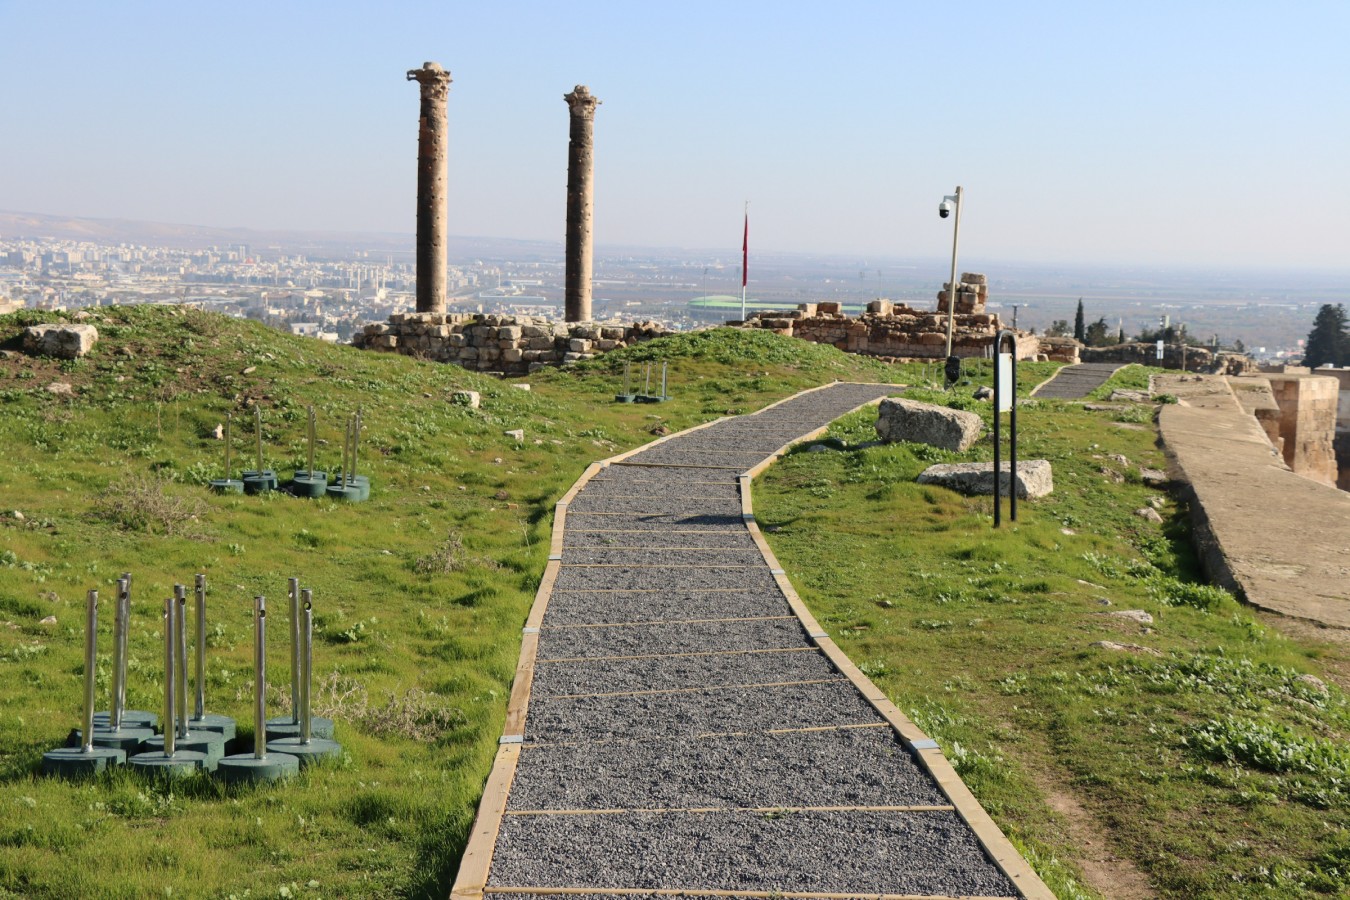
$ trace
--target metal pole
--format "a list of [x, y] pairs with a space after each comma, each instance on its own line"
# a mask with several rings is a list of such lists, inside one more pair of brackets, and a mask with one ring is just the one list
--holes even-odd
[[1010, 422], [1010, 456], [1011, 468], [1010, 491], [1010, 518], [1013, 522], [1017, 522], [1017, 468], [1018, 464], [1017, 447], [1018, 438], [1017, 423], [1017, 376], [1016, 372], [1017, 358], [1016, 339], [1015, 335], [1009, 335], [1012, 345], [1010, 368], [1012, 376]]
[[225, 468], [224, 479], [228, 482], [231, 478], [231, 414], [227, 412], [225, 427]]
[[304, 609], [303, 613], [304, 619], [304, 649], [302, 657], [302, 690], [301, 694], [302, 710], [300, 725], [300, 743], [310, 744], [312, 723], [311, 706], [312, 651], [312, 590], [306, 589], [302, 592]]
[[359, 440], [362, 421], [361, 407], [358, 406], [355, 418], [352, 441], [352, 478], [353, 484], [358, 474]]
[[184, 740], [189, 736], [187, 709], [187, 640], [186, 631], [187, 609], [186, 588], [182, 585], [174, 585], [174, 594], [177, 605], [176, 638], [177, 642], [176, 691], [177, 723], [178, 736]]
[[647, 363], [645, 370], [644, 391], [644, 396], [650, 396], [650, 386], [652, 367], [652, 363]]
[[623, 394], [626, 396], [631, 393], [630, 387], [631, 383], [630, 374], [630, 362], [625, 360], [624, 367]]
[[97, 590], [89, 590], [87, 596], [85, 632], [84, 686], [84, 700], [82, 740], [82, 752], [90, 754], [93, 750], [95, 692], [96, 684], [97, 614], [98, 594]]
[[205, 718], [205, 701], [204, 697], [206, 640], [206, 575], [197, 573], [195, 580], [196, 645], [195, 672], [195, 686], [194, 719], [201, 720]]
[[[261, 406], [255, 406], [255, 421], [257, 452], [257, 470], [260, 477], [263, 471], [263, 448]], [[958, 222], [959, 220], [959, 209], [958, 211]]]
[[169, 758], [175, 755], [174, 702], [175, 664], [175, 624], [176, 603], [173, 597], [165, 599], [164, 632], [165, 679], [164, 704], [164, 755]]
[[313, 407], [311, 404], [308, 408], [308, 441], [307, 476], [312, 479], [314, 475], [315, 430], [315, 416]]
[[662, 369], [661, 396], [663, 400], [667, 398], [667, 374], [668, 362], [663, 361]]
[[111, 697], [108, 728], [114, 731], [120, 730], [125, 700], [126, 656], [127, 643], [126, 638], [128, 608], [127, 605], [128, 575], [118, 579], [113, 622], [113, 664]]
[[952, 356], [955, 295], [957, 291], [957, 260], [961, 211], [963, 203], [963, 189], [959, 184], [956, 188], [955, 216], [950, 280], [948, 284], [948, 304], [946, 330], [946, 357], [949, 361]]
[[291, 692], [292, 722], [297, 725], [300, 720], [300, 677], [301, 673], [300, 658], [301, 635], [300, 614], [300, 591], [298, 578], [288, 578], [288, 591], [290, 622], [291, 652]]
[[266, 686], [265, 621], [266, 613], [264, 596], [256, 596], [255, 601], [255, 717], [254, 758], [261, 759], [266, 758]]
[[[994, 367], [993, 444], [994, 509], [993, 513], [995, 529], [1000, 526], [1002, 493], [1001, 482], [1001, 434], [1000, 430], [1001, 414], [1000, 409], [1002, 396], [1002, 392], [1005, 388], [1001, 381], [1000, 368], [996, 357]], [[996, 351], [1000, 348], [1001, 342], [996, 336], [995, 347]]]

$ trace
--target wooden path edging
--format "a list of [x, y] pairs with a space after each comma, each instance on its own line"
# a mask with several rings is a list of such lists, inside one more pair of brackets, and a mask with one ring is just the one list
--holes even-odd
[[[561, 567], [567, 506], [589, 482], [609, 465], [621, 463], [674, 437], [681, 437], [726, 420], [725, 416], [657, 439], [589, 466], [556, 505], [548, 563], [522, 633], [522, 648], [508, 705], [504, 729], [450, 896], [451, 900], [485, 900], [485, 894], [514, 894], [555, 895], [602, 894], [618, 898], [635, 894], [764, 900], [768, 898], [818, 898], [835, 900], [963, 900], [957, 896], [703, 890], [692, 889], [500, 888], [487, 886], [492, 859], [522, 747], [541, 625]], [[844, 653], [822, 628], [799, 597], [756, 524], [751, 497], [751, 481], [797, 445], [814, 439], [827, 432], [831, 423], [790, 441], [738, 478], [743, 521], [795, 615], [819, 649], [900, 736], [992, 860], [1028, 900], [1056, 900], [1048, 888], [976, 800], [937, 745], [909, 720]], [[838, 381], [797, 392], [744, 417], [750, 418], [790, 401], [839, 384], [863, 384]], [[881, 402], [879, 397], [847, 411], [836, 419]]]

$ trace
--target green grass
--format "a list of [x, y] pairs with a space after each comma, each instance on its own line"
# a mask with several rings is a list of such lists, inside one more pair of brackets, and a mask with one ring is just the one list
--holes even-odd
[[[882, 381], [898, 374], [888, 366], [769, 334], [714, 331], [653, 342], [564, 372], [540, 372], [529, 391], [455, 367], [338, 347], [193, 310], [140, 306], [96, 311], [102, 341], [83, 361], [0, 358], [0, 816], [0, 896], [279, 896], [447, 896], [502, 727], [524, 620], [546, 563], [553, 505], [589, 463], [650, 440], [655, 426], [679, 429], [734, 411], [750, 411], [803, 388], [839, 379]], [[291, 575], [315, 591], [316, 708], [336, 718], [344, 758], [276, 788], [225, 790], [205, 778], [165, 789], [120, 773], [80, 785], [37, 776], [42, 752], [60, 745], [80, 718], [84, 596], [92, 588], [107, 602], [124, 571], [134, 573], [128, 699], [131, 708], [160, 708], [161, 600], [200, 571], [208, 575], [211, 630], [207, 684], [209, 711], [237, 716], [244, 736], [252, 732], [252, 597], [263, 593], [272, 603], [270, 711], [278, 715], [288, 700], [284, 587]], [[349, 505], [287, 497], [215, 497], [202, 486], [223, 471], [222, 445], [210, 432], [233, 413], [236, 469], [255, 467], [253, 408], [264, 410], [265, 466], [286, 474], [305, 465], [305, 421], [309, 404], [318, 416], [319, 468], [337, 468], [344, 423], [359, 405], [363, 412], [362, 467], [374, 484], [369, 502]], [[659, 406], [612, 404], [623, 359], [669, 361], [672, 400]], [[26, 312], [0, 318], [0, 347], [17, 351], [21, 325], [66, 317]], [[109, 605], [100, 619], [99, 706], [105, 709], [111, 662]], [[482, 392], [481, 410], [449, 401], [458, 388]], [[70, 398], [45, 390], [54, 381], [73, 385]], [[505, 431], [525, 429], [520, 444]]]
[[[1048, 458], [1054, 467], [1055, 492], [1044, 500], [1019, 503], [1019, 520], [992, 528], [992, 498], [967, 498], [913, 481], [932, 462], [993, 458], [987, 440], [960, 457], [918, 444], [865, 447], [875, 415], [861, 411], [830, 429], [851, 450], [791, 454], [755, 483], [755, 513], [790, 577], [821, 623], [909, 716], [938, 740], [971, 789], [1060, 897], [1094, 896], [1076, 862], [1097, 852], [1045, 798], [1062, 793], [1076, 798], [1113, 849], [1145, 874], [1159, 894], [1172, 897], [1350, 895], [1350, 705], [1334, 683], [1324, 689], [1305, 675], [1333, 679], [1346, 651], [1283, 637], [1222, 591], [1201, 583], [1184, 510], [1165, 499], [1161, 527], [1133, 514], [1161, 493], [1142, 484], [1137, 467], [1163, 468], [1150, 415], [1084, 411], [1079, 404], [1035, 399], [1019, 409], [1020, 458]], [[1148, 370], [1130, 366], [1105, 389], [1146, 384]], [[1144, 646], [1162, 654], [1117, 652], [1091, 646], [1101, 639]], [[1107, 612], [1142, 608], [1155, 618], [1150, 628]], [[956, 394], [952, 403], [988, 415], [987, 408]], [[941, 400], [940, 393], [913, 391], [912, 395]]]

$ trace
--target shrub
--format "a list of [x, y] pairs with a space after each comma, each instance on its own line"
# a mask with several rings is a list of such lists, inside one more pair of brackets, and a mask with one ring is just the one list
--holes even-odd
[[176, 496], [168, 492], [169, 479], [158, 475], [134, 475], [109, 485], [95, 500], [93, 511], [95, 517], [108, 522], [124, 530], [171, 535], [184, 535], [194, 530], [192, 526], [205, 514], [206, 504], [200, 498]]

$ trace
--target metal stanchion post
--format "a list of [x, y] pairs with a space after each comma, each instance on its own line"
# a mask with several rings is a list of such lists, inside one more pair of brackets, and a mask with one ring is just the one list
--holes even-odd
[[274, 752], [292, 754], [298, 758], [300, 765], [304, 766], [321, 759], [337, 757], [341, 752], [341, 746], [327, 737], [320, 736], [320, 726], [326, 726], [327, 736], [332, 736], [332, 719], [322, 719], [312, 716], [311, 699], [313, 618], [312, 607], [313, 593], [309, 588], [301, 592], [303, 611], [300, 690], [300, 723], [293, 736], [280, 737], [269, 742], [268, 749]]
[[97, 643], [97, 614], [98, 594], [97, 590], [90, 590], [87, 596], [85, 648], [84, 661], [84, 701], [82, 739], [82, 753], [93, 753], [95, 691], [96, 687]]
[[265, 596], [257, 596], [255, 600], [255, 719], [254, 759], [266, 759], [266, 656], [265, 651], [266, 619]]

